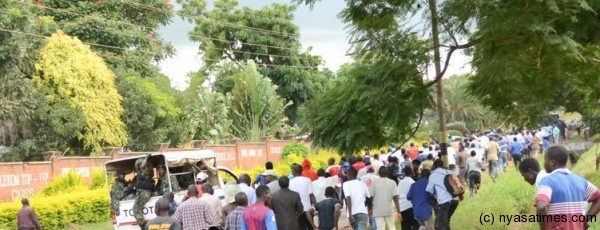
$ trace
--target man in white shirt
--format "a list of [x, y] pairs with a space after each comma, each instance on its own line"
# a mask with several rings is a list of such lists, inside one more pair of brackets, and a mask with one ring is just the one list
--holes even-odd
[[209, 211], [212, 212], [212, 215], [217, 218], [212, 219], [214, 220], [210, 223], [210, 226], [221, 227], [223, 219], [222, 204], [219, 198], [214, 196], [213, 197], [214, 191], [213, 187], [210, 183], [206, 183], [202, 185], [202, 188], [203, 194], [200, 200], [205, 202], [209, 205], [210, 209]]
[[399, 199], [400, 210], [397, 212], [401, 213], [401, 219], [400, 217], [402, 229], [419, 229], [419, 222], [415, 219], [414, 215], [412, 202], [407, 199], [407, 196], [410, 189], [411, 185], [415, 182], [412, 177], [413, 175], [413, 171], [409, 169], [410, 170], [404, 170], [404, 176], [399, 182], [396, 189], [398, 191]]
[[[368, 215], [371, 210], [372, 204], [371, 196], [366, 185], [360, 181], [356, 180], [357, 171], [351, 166], [347, 173], [348, 180], [343, 185], [343, 191], [345, 195], [345, 199], [349, 212], [350, 212], [349, 217], [350, 225], [351, 223], [353, 229], [358, 230], [366, 230], [369, 217]], [[365, 205], [366, 201], [370, 206]]]
[[254, 204], [256, 201], [256, 192], [254, 188], [250, 187], [251, 181], [251, 180], [248, 174], [241, 174], [239, 178], [239, 182], [240, 190], [246, 194], [248, 203], [249, 206]]
[[313, 192], [314, 195], [317, 203], [325, 199], [325, 189], [329, 186], [330, 186], [329, 178], [325, 178], [325, 170], [321, 169], [320, 168], [317, 172], [318, 179], [312, 182]]
[[302, 176], [302, 167], [299, 165], [294, 165], [292, 168], [292, 172], [294, 176], [289, 183], [289, 189], [299, 194], [303, 208], [303, 214], [299, 216], [299, 220], [300, 229], [303, 230], [307, 229], [311, 230], [317, 227], [316, 226], [312, 218], [313, 206], [316, 202], [315, 196], [313, 192], [313, 188], [310, 178]]

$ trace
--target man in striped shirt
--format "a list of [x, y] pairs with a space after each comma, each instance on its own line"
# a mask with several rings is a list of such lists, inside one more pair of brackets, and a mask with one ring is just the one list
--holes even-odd
[[[582, 177], [572, 173], [567, 169], [568, 153], [565, 147], [559, 145], [549, 147], [546, 153], [544, 163], [545, 170], [550, 174], [541, 180], [537, 188], [537, 193], [535, 203], [539, 214], [542, 214], [540, 225], [542, 229], [583, 229], [586, 224], [586, 219], [597, 214], [600, 210], [600, 191], [592, 184]], [[588, 211], [585, 210], [589, 201], [592, 204]]]
[[240, 192], [235, 195], [235, 203], [237, 206], [235, 210], [230, 213], [227, 217], [225, 225], [225, 230], [236, 230], [241, 229], [242, 223], [244, 220], [243, 215], [248, 203], [247, 195], [243, 192]]

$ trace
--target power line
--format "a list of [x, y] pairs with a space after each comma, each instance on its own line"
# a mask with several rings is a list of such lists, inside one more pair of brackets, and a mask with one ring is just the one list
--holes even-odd
[[[268, 56], [271, 58], [274, 57], [289, 58], [293, 58], [293, 56], [284, 55], [270, 54], [252, 52], [233, 49], [225, 49], [213, 47], [210, 47], [207, 49], [212, 50], [218, 50], [230, 53], [247, 54], [253, 55]], [[140, 38], [144, 39], [145, 37], [144, 36], [140, 36], [133, 33], [128, 33], [124, 31], [119, 30], [115, 30], [103, 29], [86, 26], [82, 26], [82, 27], [93, 30], [101, 32], [105, 32], [111, 34], [116, 34], [133, 38]], [[4, 10], [0, 9], [0, 12], [6, 12], [8, 11]], [[224, 40], [222, 41], [226, 41], [228, 40]]]
[[[96, 43], [82, 42], [82, 43], [87, 45], [100, 47], [107, 48], [117, 49], [127, 51], [136, 51], [144, 53], [158, 55], [163, 55], [158, 53], [139, 50], [128, 50], [130, 49], [115, 46], [98, 44]], [[257, 65], [262, 65], [272, 67], [278, 67], [297, 68], [312, 69], [316, 69], [317, 67], [289, 65], [267, 64], [265, 63], [257, 63]], [[0, 31], [3, 31], [15, 34], [19, 34], [26, 35], [34, 37], [43, 38], [48, 38], [48, 36], [41, 35], [24, 32], [2, 28], [0, 28]], [[203, 58], [203, 60], [214, 61], [218, 62], [223, 60], [219, 59], [215, 59]]]
[[[151, 27], [130, 23], [125, 21], [108, 19], [98, 16], [83, 14], [72, 11], [66, 9], [54, 8], [46, 6], [43, 6], [27, 2], [17, 1], [17, 3], [28, 5], [34, 7], [41, 7], [52, 10], [57, 11], [61, 11], [85, 17], [102, 20], [111, 23], [118, 23], [122, 25], [126, 25], [136, 27], [140, 27], [150, 31], [155, 31], [156, 29]], [[298, 48], [276, 46], [260, 44], [252, 43], [237, 41], [233, 41], [205, 36], [201, 36], [193, 34], [177, 33], [179, 32], [172, 33], [170, 34], [175, 34], [179, 35], [188, 36], [192, 38], [201, 39], [207, 39], [212, 41], [231, 42], [236, 42], [243, 46], [243, 45], [261, 47], [279, 49], [296, 51]]]
[[[271, 34], [290, 38], [295, 38], [295, 36], [294, 35], [290, 35], [287, 33], [280, 32], [247, 26], [241, 25], [237, 25], [233, 23], [207, 18], [203, 18], [196, 16], [180, 13], [178, 15], [190, 18], [196, 20], [200, 20], [211, 21], [215, 23], [213, 24], [219, 24], [232, 28], [237, 28], [251, 30], [267, 34]], [[122, 3], [126, 3], [139, 6], [146, 9], [163, 12], [167, 13], [171, 13], [170, 11], [143, 4], [138, 3], [134, 2], [130, 2], [122, 1]]]

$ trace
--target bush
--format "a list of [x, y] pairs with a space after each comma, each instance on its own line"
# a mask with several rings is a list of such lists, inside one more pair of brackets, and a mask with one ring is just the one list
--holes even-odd
[[456, 130], [462, 133], [470, 133], [470, 130], [468, 129], [466, 124], [462, 122], [454, 122], [452, 123], [448, 123], [446, 126], [447, 130]]
[[[75, 223], [79, 224], [106, 221], [109, 217], [109, 200], [107, 190], [103, 189], [90, 190], [83, 188], [70, 193], [53, 196], [51, 197], [37, 196], [30, 199], [31, 205], [35, 210], [43, 229], [49, 230], [56, 229], [65, 229], [68, 224]], [[0, 228], [5, 229], [16, 229], [16, 214], [21, 207], [20, 202], [0, 203]]]
[[452, 136], [463, 136], [463, 133], [457, 130], [448, 130], [447, 133], [447, 135]]
[[45, 186], [41, 193], [45, 196], [50, 196], [67, 193], [77, 190], [84, 187], [84, 182], [82, 178], [79, 174], [72, 170], [63, 175], [59, 177], [55, 177], [52, 181]]
[[[91, 173], [91, 179], [92, 181], [90, 185], [90, 189], [95, 189], [104, 188], [107, 184], [107, 180], [106, 173], [101, 169], [93, 169]], [[110, 178], [113, 179], [110, 181], [114, 180], [114, 178]]]
[[295, 154], [302, 157], [307, 157], [310, 152], [310, 150], [307, 146], [302, 143], [295, 141], [288, 144], [283, 148], [282, 153], [282, 159], [286, 159], [290, 154]]

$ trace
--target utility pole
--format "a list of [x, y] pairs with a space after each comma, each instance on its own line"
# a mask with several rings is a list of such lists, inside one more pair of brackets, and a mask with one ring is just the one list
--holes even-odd
[[[442, 81], [440, 78], [436, 85], [436, 92], [438, 115], [439, 119], [440, 139], [440, 144], [441, 158], [443, 161], [444, 169], [449, 167], [448, 161], [447, 140], [445, 118], [444, 112], [443, 89]], [[435, 71], [437, 77], [441, 74], [441, 61], [440, 52], [439, 29], [439, 21], [437, 7], [437, 0], [429, 0], [429, 7], [431, 15], [431, 21], [432, 37], [434, 50], [434, 59]]]

